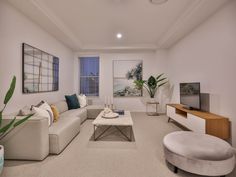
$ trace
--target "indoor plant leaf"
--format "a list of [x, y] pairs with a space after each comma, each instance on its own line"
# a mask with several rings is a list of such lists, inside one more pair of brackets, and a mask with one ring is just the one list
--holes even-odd
[[15, 124], [16, 117], [13, 118], [15, 119], [12, 119], [9, 123], [2, 127], [1, 124], [2, 124], [3, 112], [7, 105], [7, 104], [11, 98], [14, 92], [16, 83], [16, 77], [14, 76], [11, 82], [10, 88], [8, 90], [4, 100], [4, 104], [5, 104], [3, 108], [0, 112], [0, 135], [1, 133], [0, 139], [4, 137], [12, 130], [17, 126], [29, 119], [32, 115], [30, 115], [20, 120], [18, 120]]
[[2, 112], [4, 111], [0, 111], [0, 126], [1, 128], [2, 118]]
[[157, 85], [156, 79], [152, 76], [150, 76], [148, 80], [148, 84], [147, 82], [149, 88], [155, 89]]
[[145, 80], [138, 80], [134, 81], [136, 88], [141, 89], [144, 87], [148, 92], [151, 98], [154, 98], [156, 92], [158, 88], [167, 83], [167, 81], [163, 83], [159, 83], [166, 80], [168, 78], [164, 77], [166, 78], [160, 78], [165, 74], [163, 73], [159, 75], [156, 78], [152, 76], [151, 75], [147, 81]]
[[162, 81], [168, 78], [163, 78], [158, 80], [157, 79], [157, 83]]
[[9, 127], [10, 129], [15, 121], [16, 117], [13, 117], [15, 118], [11, 120], [8, 124], [1, 128], [0, 129], [0, 133], [2, 133], [3, 134], [9, 130]]
[[134, 81], [136, 88], [137, 86], [137, 89], [141, 90], [143, 86], [143, 84], [146, 82], [143, 80], [136, 80]]
[[165, 81], [167, 82], [162, 83], [159, 85], [157, 86], [160, 87], [167, 83], [169, 81]]
[[9, 90], [8, 89], [6, 96], [5, 94], [4, 104], [6, 105], [8, 103], [12, 96], [14, 92], [16, 83], [16, 77], [14, 76], [11, 83]]
[[156, 79], [157, 81], [160, 77], [161, 79], [161, 77], [164, 73], [161, 74], [156, 77]]

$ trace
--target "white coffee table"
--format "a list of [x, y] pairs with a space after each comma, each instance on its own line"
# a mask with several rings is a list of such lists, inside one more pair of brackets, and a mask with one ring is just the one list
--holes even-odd
[[[102, 117], [103, 113], [103, 110], [92, 123], [94, 126], [94, 139], [95, 141], [99, 139], [104, 133], [112, 127], [115, 127], [128, 141], [132, 141], [132, 131], [133, 121], [131, 115], [129, 111], [125, 111], [124, 114], [125, 115], [119, 115], [119, 117], [117, 118], [104, 118]], [[95, 132], [97, 128], [101, 127], [103, 126], [108, 126], [104, 131], [97, 136], [96, 136]], [[129, 136], [122, 131], [119, 127], [122, 127], [120, 126], [124, 127], [128, 127], [130, 130]]]

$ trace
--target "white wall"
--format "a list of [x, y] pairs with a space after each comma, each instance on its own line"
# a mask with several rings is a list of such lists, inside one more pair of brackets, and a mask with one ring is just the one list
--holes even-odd
[[[1, 87], [0, 94], [0, 102], [2, 106], [3, 99], [8, 88], [12, 77], [16, 74], [17, 80], [16, 89], [13, 98], [10, 103], [6, 112], [10, 112], [15, 111], [21, 108], [22, 106], [34, 104], [38, 102], [43, 99], [45, 99], [50, 102], [56, 101], [63, 98], [64, 94], [72, 93], [74, 85], [73, 84], [73, 54], [71, 50], [66, 47], [26, 17], [5, 1], [0, 1], [0, 83]], [[59, 91], [55, 92], [42, 93], [34, 94], [22, 94], [22, 51], [21, 47], [23, 42], [27, 43], [49, 53], [59, 57], [60, 61], [59, 87]]]
[[236, 84], [235, 80], [236, 72], [236, 1], [231, 1], [198, 28], [169, 50], [168, 63], [168, 71], [171, 81], [174, 85], [174, 92], [172, 102], [179, 102], [179, 83], [184, 82], [201, 81], [201, 92], [210, 93], [210, 110], [214, 113], [229, 117], [232, 122], [232, 128], [233, 144], [236, 148]]
[[[162, 73], [166, 73], [166, 51], [162, 51], [154, 52], [148, 52], [126, 53], [109, 53], [91, 54], [100, 57], [100, 73], [99, 98], [93, 98], [93, 102], [98, 102], [103, 104], [105, 96], [113, 96], [113, 60], [143, 60], [143, 78], [146, 79], [151, 75], [157, 76], [155, 75]], [[126, 109], [132, 111], [145, 111], [145, 104], [144, 99], [146, 96], [145, 94], [144, 98], [137, 97], [133, 98], [114, 98], [114, 104], [116, 108], [121, 109]], [[88, 54], [78, 54], [75, 59], [77, 62], [79, 56], [92, 56]], [[75, 80], [79, 81], [78, 80], [78, 71], [75, 72]], [[164, 99], [159, 100], [163, 106], [164, 103]], [[159, 106], [159, 110], [163, 112], [162, 106]], [[79, 88], [75, 86], [76, 92]], [[78, 65], [78, 63], [74, 65]], [[78, 85], [78, 81], [77, 83], [76, 85]]]

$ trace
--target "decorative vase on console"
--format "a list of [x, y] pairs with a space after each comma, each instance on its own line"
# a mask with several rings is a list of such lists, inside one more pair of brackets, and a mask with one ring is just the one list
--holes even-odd
[[151, 76], [147, 79], [149, 80], [138, 80], [134, 81], [136, 88], [142, 90], [144, 88], [146, 89], [149, 94], [150, 97], [148, 101], [147, 99], [147, 102], [157, 102], [156, 98], [155, 100], [155, 95], [157, 91], [161, 86], [165, 85], [168, 81], [166, 77], [163, 78], [164, 73], [163, 73], [159, 75], [155, 78], [154, 76]]
[[155, 98], [149, 97], [151, 98], [148, 98], [147, 102], [153, 103], [159, 101]]

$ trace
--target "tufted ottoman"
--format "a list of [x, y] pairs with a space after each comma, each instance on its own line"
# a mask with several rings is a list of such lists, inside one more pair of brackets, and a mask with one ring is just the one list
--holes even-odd
[[235, 166], [235, 158], [233, 150], [230, 145], [225, 141], [216, 137], [209, 135], [203, 134], [187, 131], [178, 131], [169, 134], [165, 136], [163, 140], [164, 150], [165, 157], [167, 161], [175, 166], [175, 172], [176, 174], [179, 168], [185, 171], [196, 174], [200, 175], [211, 176], [223, 176], [228, 174], [232, 172]]

